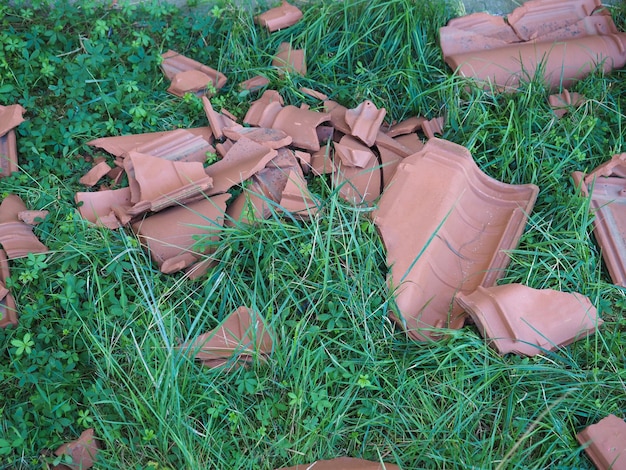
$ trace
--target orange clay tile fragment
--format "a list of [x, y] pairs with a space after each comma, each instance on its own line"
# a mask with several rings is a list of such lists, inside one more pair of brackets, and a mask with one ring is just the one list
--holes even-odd
[[202, 162], [174, 162], [160, 158], [135, 152], [130, 152], [125, 160], [125, 168], [128, 176], [131, 193], [131, 201], [135, 206], [127, 211], [131, 215], [136, 215], [148, 209], [156, 212], [173, 205], [184, 203], [203, 196], [203, 192], [212, 187], [212, 178], [206, 175]]
[[319, 460], [311, 464], [304, 464], [281, 468], [275, 470], [400, 470], [400, 467], [394, 464], [374, 462], [361, 459], [346, 457], [342, 457], [329, 460]]
[[223, 158], [233, 146], [234, 142], [230, 139], [226, 139], [224, 142], [216, 144], [215, 148], [216, 148], [217, 155], [218, 154]]
[[379, 131], [376, 138], [375, 144], [379, 149], [383, 148], [389, 150], [402, 157], [407, 157], [414, 154], [415, 151], [401, 143], [400, 138], [394, 138], [390, 137], [386, 134], [381, 131]]
[[244, 123], [253, 126], [269, 128], [271, 127], [277, 115], [283, 108], [284, 100], [276, 90], [266, 90], [261, 97], [252, 103], [251, 104], [243, 120]]
[[493, 49], [507, 46], [520, 40], [513, 30], [506, 22], [503, 17], [490, 15], [486, 13], [479, 12], [453, 19], [449, 21], [448, 25], [440, 29], [440, 46], [445, 57], [467, 53], [482, 49]]
[[215, 241], [222, 226], [226, 207], [226, 201], [230, 198], [230, 194], [222, 194], [189, 203], [184, 206], [171, 207], [132, 224], [132, 229], [138, 236], [142, 245], [147, 248], [152, 258], [163, 272], [170, 273], [186, 268], [196, 262], [201, 255], [211, 253], [212, 249], [205, 247], [200, 251], [193, 251], [193, 247], [197, 242], [196, 237], [207, 237]]
[[293, 138], [292, 145], [301, 149], [316, 151], [320, 149], [320, 143], [317, 135], [316, 128], [322, 123], [330, 120], [330, 115], [326, 113], [321, 113], [291, 106], [287, 106], [279, 111], [271, 127], [275, 129], [280, 129]]
[[239, 185], [266, 166], [267, 163], [277, 155], [277, 151], [255, 142], [245, 137], [241, 137], [226, 154], [223, 159], [205, 168], [206, 174], [213, 178], [213, 187], [207, 191], [208, 195], [223, 193], [235, 185]]
[[53, 470], [85, 470], [91, 468], [94, 464], [100, 445], [94, 435], [94, 430], [91, 428], [84, 431], [77, 440], [62, 445], [55, 451], [55, 455], [59, 456], [68, 455], [72, 458], [72, 463], [63, 463], [52, 467]]
[[0, 249], [0, 328], [4, 328], [10, 325], [17, 326], [18, 319], [16, 303], [13, 296], [6, 287], [6, 281], [10, 274], [7, 256], [4, 250]]
[[381, 159], [381, 169], [383, 176], [383, 190], [388, 186], [396, 172], [398, 166], [403, 159], [404, 158], [389, 149], [382, 147], [378, 147], [379, 152]]
[[[227, 213], [232, 220], [248, 224], [260, 219], [268, 218], [271, 214], [270, 200], [276, 203], [279, 202], [287, 182], [288, 175], [283, 169], [277, 168], [265, 168], [252, 177], [250, 183], [237, 198], [228, 208]], [[229, 225], [233, 225], [229, 220], [224, 224]]]
[[18, 160], [15, 128], [24, 121], [22, 116], [25, 110], [21, 105], [0, 106], [0, 177], [10, 175], [18, 170]]
[[283, 1], [280, 7], [273, 8], [255, 17], [255, 22], [261, 26], [265, 27], [270, 32], [277, 31], [296, 24], [303, 16], [302, 12], [297, 7], [292, 5], [285, 1]]
[[231, 126], [237, 123], [226, 116], [215, 111], [212, 107], [210, 100], [205, 96], [202, 97], [203, 106], [213, 134], [216, 139], [223, 139], [223, 128]]
[[261, 89], [269, 84], [270, 80], [263, 76], [257, 75], [239, 84], [239, 88], [242, 90], [255, 91]]
[[183, 96], [187, 92], [203, 92], [210, 83], [217, 90], [221, 89], [225, 84], [227, 79], [223, 74], [201, 63], [170, 50], [162, 54], [162, 59], [161, 68], [166, 76], [172, 83], [168, 91], [179, 96]]
[[401, 160], [394, 177], [383, 194], [373, 215], [387, 252], [387, 263], [391, 268], [388, 284], [394, 289], [399, 315], [390, 314], [391, 318], [406, 329], [414, 340], [425, 340], [440, 337], [437, 328], [447, 327], [457, 329], [463, 325], [465, 318], [462, 309], [452, 301], [458, 292], [470, 293], [480, 286], [491, 287], [503, 273], [509, 261], [507, 251], [516, 246], [538, 193], [538, 188], [533, 185], [510, 185], [494, 180], [480, 171], [467, 149], [451, 142], [434, 138], [429, 140], [422, 151]]
[[333, 176], [333, 186], [339, 189], [340, 196], [350, 203], [358, 205], [364, 202], [371, 202], [380, 196], [382, 179], [380, 162], [375, 155], [369, 148], [350, 136], [344, 136], [339, 144], [335, 142], [335, 158], [336, 170]]
[[245, 137], [253, 141], [263, 145], [271, 149], [278, 149], [291, 144], [293, 139], [283, 131], [277, 129], [254, 127], [233, 126], [233, 127], [224, 128], [223, 133], [231, 140], [236, 141], [243, 137]]
[[602, 323], [595, 308], [587, 297], [577, 293], [567, 293], [549, 289], [535, 289], [519, 284], [508, 284], [486, 288], [478, 286], [474, 292], [468, 294], [458, 293], [455, 299], [462, 309], [472, 317], [482, 336], [501, 354], [513, 353], [528, 356], [532, 356], [548, 351], [552, 351], [592, 334]]
[[295, 216], [304, 217], [308, 217], [317, 213], [317, 207], [308, 189], [306, 179], [298, 172], [293, 170], [288, 173], [288, 178], [280, 200], [280, 204], [281, 208]]
[[18, 219], [25, 223], [29, 225], [37, 225], [45, 219], [50, 212], [46, 210], [26, 210], [18, 212]]
[[422, 125], [426, 118], [414, 116], [391, 126], [385, 133], [387, 136], [392, 137], [413, 133], [417, 131], [422, 129]]
[[113, 190], [108, 190], [93, 192], [80, 192], [76, 193], [75, 198], [76, 203], [81, 205], [78, 208], [81, 217], [91, 222], [101, 226], [105, 226], [111, 229], [117, 229], [122, 225], [115, 215], [114, 209], [118, 207], [124, 207], [130, 210], [131, 204], [131, 191], [129, 187]]
[[435, 133], [440, 135], [443, 134], [444, 119], [443, 117], [439, 117], [430, 120], [426, 120], [422, 122], [422, 131], [428, 139], [435, 137]]
[[570, 92], [565, 88], [562, 93], [550, 95], [548, 99], [551, 107], [555, 115], [559, 118], [563, 117], [569, 110], [580, 106], [587, 100], [584, 96], [575, 92]]
[[91, 187], [97, 184], [100, 179], [109, 173], [112, 169], [105, 161], [101, 161], [91, 168], [84, 176], [80, 178], [79, 182], [86, 186]]
[[333, 152], [328, 145], [323, 145], [320, 150], [311, 154], [311, 161], [308, 168], [313, 174], [318, 176], [335, 173], [337, 169], [332, 157]]
[[351, 130], [350, 135], [358, 138], [370, 147], [374, 144], [377, 134], [379, 131], [386, 113], [385, 108], [377, 109], [373, 102], [366, 100], [354, 109], [348, 109], [345, 113], [345, 120]]
[[396, 142], [411, 150], [412, 154], [422, 150], [424, 146], [424, 143], [416, 133], [412, 133], [410, 134], [406, 134], [393, 138]]
[[182, 343], [180, 349], [202, 363], [203, 366], [213, 368], [222, 366], [232, 361], [234, 365], [243, 366], [257, 360], [263, 360], [272, 353], [274, 332], [270, 330], [261, 316], [248, 308], [241, 306], [225, 318], [215, 329], [200, 335], [191, 342]]
[[597, 423], [587, 427], [577, 434], [576, 438], [581, 445], [585, 446], [585, 452], [598, 470], [622, 470], [626, 469], [626, 422], [622, 419], [614, 415], [609, 415]]
[[24, 121], [23, 115], [25, 110], [21, 105], [17, 105], [3, 106], [0, 105], [0, 136], [1, 136], [18, 126]]
[[330, 115], [330, 122], [333, 127], [344, 134], [350, 134], [351, 130], [349, 125], [347, 124], [345, 116], [347, 111], [347, 108], [332, 100], [324, 101], [324, 106], [325, 112]]
[[364, 168], [367, 167], [371, 160], [376, 158], [374, 154], [369, 147], [365, 145], [355, 138], [348, 135], [345, 135], [339, 142], [334, 143], [335, 157], [339, 157], [343, 166]]
[[610, 161], [600, 166], [588, 175], [578, 172], [572, 173], [576, 185], [580, 187], [584, 195], [590, 197], [590, 209], [595, 212], [594, 227], [594, 235], [602, 250], [602, 255], [612, 280], [615, 284], [626, 288], [626, 153], [614, 155]]
[[28, 209], [22, 200], [17, 195], [7, 195], [0, 205], [0, 244], [10, 259], [27, 256], [30, 253], [43, 253], [48, 251], [48, 248], [40, 242], [38, 238], [33, 234], [31, 226], [22, 222], [19, 218], [18, 214]]
[[315, 98], [319, 100], [324, 101], [328, 100], [328, 96], [318, 91], [309, 88], [303, 87], [301, 87], [300, 90], [303, 93], [311, 97]]
[[272, 62], [272, 66], [273, 66], [279, 69], [279, 73], [284, 70], [289, 73], [295, 73], [303, 76], [306, 75], [307, 70], [305, 58], [305, 51], [300, 49], [292, 49], [291, 44], [285, 42], [281, 43], [277, 52]]

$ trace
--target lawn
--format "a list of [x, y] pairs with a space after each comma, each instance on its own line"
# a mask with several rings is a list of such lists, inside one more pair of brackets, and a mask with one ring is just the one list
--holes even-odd
[[[298, 24], [271, 35], [254, 24], [251, 11], [223, 3], [190, 14], [152, 0], [111, 10], [107, 2], [80, 0], [75, 3], [17, 0], [0, 8], [0, 105], [24, 105], [27, 120], [17, 130], [21, 172], [0, 180], [0, 195], [18, 194], [31, 209], [49, 209], [49, 217], [34, 230], [51, 252], [11, 261], [10, 287], [19, 307], [19, 326], [0, 330], [0, 468], [34, 469], [54, 460], [52, 451], [92, 426], [103, 446], [95, 468], [180, 469], [271, 469], [346, 455], [396, 464], [404, 468], [594, 468], [575, 438], [576, 432], [610, 414], [626, 415], [626, 291], [612, 284], [593, 236], [589, 203], [572, 185], [571, 171], [589, 171], [625, 148], [626, 71], [592, 75], [571, 88], [587, 97], [583, 106], [557, 120], [546, 101], [550, 91], [537, 79], [523, 84], [517, 94], [494, 94], [457, 77], [444, 65], [438, 45], [438, 29], [461, 10], [454, 0], [362, 0], [310, 2], [302, 6], [304, 17]], [[302, 221], [277, 213], [267, 221], [224, 229], [215, 246], [220, 263], [199, 280], [160, 273], [131, 231], [98, 228], [79, 218], [74, 201], [79, 179], [91, 166], [84, 157], [103, 154], [85, 145], [92, 138], [208, 125], [198, 97], [177, 98], [165, 92], [169, 83], [159, 69], [160, 53], [173, 49], [225, 73], [228, 85], [211, 99], [214, 109], [225, 107], [241, 119], [257, 94], [240, 92], [237, 83], [263, 72], [289, 104], [317, 104], [297, 90], [303, 86], [318, 90], [351, 109], [367, 98], [387, 110], [388, 119], [445, 115], [444, 138], [467, 147], [482, 170], [505, 183], [535, 183], [540, 189], [537, 203], [502, 283], [520, 282], [535, 288], [551, 288], [588, 295], [605, 322], [598, 333], [560, 350], [528, 358], [496, 355], [472, 325], [452, 332], [440, 342], [416, 343], [386, 317], [395, 304], [386, 284], [385, 252], [366, 208], [345, 204], [322, 177], [311, 177], [310, 186], [321, 204], [318, 216]], [[260, 312], [277, 334], [269, 360], [234, 370], [210, 370], [192, 361], [176, 346], [212, 328], [241, 304]], [[279, 75], [270, 67], [272, 55], [283, 40], [307, 51], [308, 76]], [[618, 28], [626, 29], [626, 6], [611, 10]]]

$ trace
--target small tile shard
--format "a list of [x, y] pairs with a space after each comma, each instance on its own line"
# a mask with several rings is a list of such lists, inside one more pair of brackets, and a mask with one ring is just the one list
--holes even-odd
[[202, 365], [211, 368], [216, 368], [230, 363], [234, 366], [246, 366], [257, 360], [264, 360], [272, 353], [274, 332], [270, 329], [260, 315], [246, 307], [241, 306], [225, 318], [223, 322], [216, 328], [195, 338], [192, 342], [187, 342], [181, 345], [180, 349], [202, 363]]
[[329, 460], [319, 460], [310, 464], [304, 464], [287, 467], [283, 467], [275, 470], [400, 470], [399, 466], [394, 464], [375, 462], [355, 458], [345, 457], [341, 457]]
[[301, 19], [303, 15], [300, 9], [295, 6], [283, 1], [280, 7], [273, 8], [255, 17], [255, 22], [261, 26], [265, 27], [270, 32], [277, 31], [286, 28], [295, 24]]
[[291, 44], [286, 42], [281, 43], [277, 52], [272, 62], [272, 66], [276, 67], [281, 71], [285, 71], [289, 73], [293, 73], [305, 76], [307, 71], [305, 56], [305, 51], [300, 49], [292, 49]]
[[62, 445], [55, 451], [55, 455], [59, 456], [68, 455], [72, 458], [72, 463], [64, 463], [51, 467], [55, 470], [85, 470], [93, 467], [95, 461], [100, 447], [98, 440], [94, 436], [94, 430], [91, 428], [84, 431], [77, 440]]
[[579, 443], [585, 447], [585, 451], [587, 455], [594, 464], [598, 470], [622, 470], [626, 469], [626, 422], [618, 417], [611, 414], [606, 417], [595, 424], [589, 426], [578, 433], [576, 437]]
[[131, 199], [131, 189], [128, 187], [120, 189], [91, 192], [77, 192], [75, 196], [75, 202], [79, 205], [78, 210], [82, 218], [97, 225], [106, 227], [112, 229], [120, 228], [125, 223], [117, 218], [115, 211], [120, 207], [128, 210], [132, 206]]
[[4, 176], [8, 176], [18, 171], [18, 160], [15, 128], [25, 120], [22, 116], [25, 110], [22, 106], [16, 105], [4, 106], [0, 105], [0, 178]]
[[17, 258], [26, 256], [30, 253], [45, 253], [49, 249], [39, 241], [32, 231], [32, 226], [25, 223], [20, 219], [18, 214], [26, 210], [26, 206], [22, 200], [17, 195], [7, 195], [0, 205], [0, 243], [10, 259]]
[[330, 120], [330, 115], [326, 113], [321, 113], [295, 107], [290, 105], [283, 108], [279, 111], [270, 127], [284, 131], [288, 135], [292, 137], [292, 146], [307, 150], [316, 151], [320, 149], [320, 144], [316, 129], [321, 123], [326, 122]]
[[345, 120], [350, 128], [350, 134], [363, 142], [369, 147], [374, 145], [376, 138], [386, 114], [385, 108], [377, 109], [373, 102], [366, 100], [354, 109], [348, 109], [345, 113]]
[[0, 328], [4, 328], [10, 325], [14, 326], [18, 324], [18, 316], [16, 303], [14, 298], [6, 286], [6, 281], [10, 274], [9, 266], [6, 253], [4, 250], [0, 249]]
[[241, 90], [254, 91], [261, 89], [269, 84], [270, 80], [263, 76], [257, 75], [239, 84], [239, 87]]
[[84, 176], [80, 178], [79, 182], [84, 185], [90, 187], [95, 186], [101, 178], [107, 175], [112, 169], [105, 161], [101, 161], [91, 168]]
[[187, 92], [199, 93], [204, 92], [210, 83], [217, 90], [221, 89], [225, 84], [227, 80], [226, 76], [219, 72], [201, 63], [186, 57], [174, 51], [170, 50], [162, 54], [162, 59], [161, 68], [168, 79], [172, 82], [168, 91], [178, 96], [183, 96]]
[[558, 118], [562, 118], [569, 110], [580, 106], [587, 100], [584, 96], [575, 92], [570, 92], [565, 88], [562, 93], [550, 95], [548, 99], [551, 107], [554, 113]]
[[296, 216], [303, 217], [309, 217], [317, 213], [317, 207], [308, 189], [306, 180], [299, 172], [291, 170], [288, 174], [287, 182], [281, 196], [280, 205], [282, 209]]
[[535, 289], [519, 284], [509, 284], [485, 288], [480, 286], [470, 294], [458, 293], [455, 300], [472, 318], [478, 327], [480, 332], [500, 354], [514, 353], [529, 356], [555, 350], [594, 333], [602, 323], [595, 308], [587, 297], [577, 293], [567, 293], [549, 289]]

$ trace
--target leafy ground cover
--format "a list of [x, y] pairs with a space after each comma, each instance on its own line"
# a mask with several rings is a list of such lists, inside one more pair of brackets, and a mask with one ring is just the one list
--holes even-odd
[[[98, 468], [273, 468], [343, 455], [396, 463], [405, 468], [592, 468], [574, 437], [577, 431], [611, 413], [625, 415], [626, 292], [611, 284], [592, 236], [588, 202], [576, 192], [568, 175], [574, 170], [590, 170], [624, 148], [625, 72], [589, 76], [573, 89], [589, 98], [582, 107], [557, 121], [547, 105], [548, 90], [537, 80], [528, 81], [516, 95], [495, 95], [451, 75], [441, 60], [436, 31], [455, 13], [455, 2], [395, 0], [320, 1], [303, 7], [305, 17], [297, 25], [271, 35], [253, 25], [251, 12], [223, 3], [203, 14], [182, 14], [174, 7], [151, 2], [112, 10], [98, 2], [17, 2], [0, 7], [0, 104], [18, 103], [26, 107], [28, 120], [18, 128], [21, 172], [0, 181], [0, 194], [18, 193], [30, 208], [50, 210], [50, 216], [35, 231], [52, 252], [12, 261], [11, 287], [20, 308], [19, 327], [0, 330], [0, 468], [39, 468], [53, 457], [42, 455], [93, 426], [104, 446]], [[446, 115], [445, 138], [468, 147], [483, 170], [504, 182], [537, 184], [542, 192], [503, 281], [580, 292], [590, 297], [606, 322], [599, 333], [557, 352], [530, 358], [496, 356], [472, 326], [451, 333], [446, 340], [429, 345], [412, 342], [385, 317], [394, 302], [385, 285], [386, 267], [380, 241], [363, 208], [346, 206], [321, 178], [312, 183], [321, 203], [321, 216], [307, 222], [275, 217], [254, 226], [225, 229], [217, 247], [222, 262], [203, 279], [194, 282], [158, 273], [132, 234], [90, 227], [76, 215], [73, 196], [88, 165], [80, 156], [94, 153], [84, 143], [96, 137], [207, 125], [199, 99], [170, 96], [158, 65], [161, 51], [174, 49], [226, 73], [230, 83], [212, 102], [242, 117], [254, 96], [238, 91], [236, 84], [262, 71], [290, 104], [308, 100], [297, 91], [301, 85], [319, 90], [350, 108], [368, 98], [394, 118]], [[175, 347], [211, 328], [240, 304], [262, 311], [278, 335], [270, 361], [227, 373], [199, 368]], [[309, 75], [279, 77], [268, 65], [282, 40], [307, 50]], [[626, 9], [612, 10], [618, 27], [625, 28]]]

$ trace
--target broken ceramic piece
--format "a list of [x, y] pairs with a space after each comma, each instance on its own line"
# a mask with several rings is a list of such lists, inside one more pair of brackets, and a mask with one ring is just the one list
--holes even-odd
[[202, 97], [203, 106], [213, 134], [216, 139], [223, 139], [223, 129], [226, 127], [232, 126], [236, 124], [236, 122], [228, 117], [216, 112], [212, 107], [210, 100], [205, 96]]
[[305, 59], [305, 54], [304, 50], [298, 49], [292, 49], [291, 44], [286, 42], [281, 43], [277, 52], [272, 62], [272, 66], [278, 68], [280, 74], [280, 71], [284, 71], [305, 76], [307, 71]]
[[95, 440], [93, 427], [82, 432], [80, 436], [77, 440], [62, 445], [54, 452], [56, 456], [60, 456], [67, 455], [71, 457], [72, 463], [63, 463], [53, 466], [53, 470], [85, 470], [90, 468], [94, 465], [100, 445], [96, 438]]
[[238, 141], [241, 137], [245, 137], [255, 142], [274, 150], [291, 145], [293, 138], [283, 131], [277, 129], [254, 127], [249, 127], [238, 126], [234, 127], [228, 127], [223, 130], [225, 136], [234, 141]]
[[587, 455], [594, 464], [598, 470], [622, 470], [626, 469], [626, 422], [618, 417], [611, 414], [606, 417], [595, 424], [589, 426], [577, 434], [576, 438], [581, 445], [586, 446], [585, 451]]
[[4, 135], [11, 130], [20, 125], [24, 121], [23, 114], [25, 113], [25, 109], [20, 105], [14, 105], [4, 106], [0, 105], [0, 136]]
[[304, 464], [281, 468], [276, 470], [400, 470], [399, 465], [384, 463], [374, 462], [356, 458], [344, 457], [327, 460], [319, 460], [310, 464]]
[[234, 359], [236, 364], [245, 365], [256, 359], [264, 360], [272, 351], [274, 333], [270, 330], [261, 316], [247, 308], [242, 306], [237, 309], [229, 315], [213, 330], [197, 337], [194, 341], [183, 344], [180, 348], [197, 360], [201, 361], [203, 365], [212, 368], [219, 367]]
[[443, 135], [444, 117], [440, 117], [429, 120], [424, 120], [421, 125], [422, 131], [428, 139], [435, 137], [435, 134]]
[[324, 101], [328, 100], [328, 96], [318, 91], [305, 87], [301, 87], [300, 90], [303, 93], [309, 96], [319, 100]]
[[309, 217], [317, 213], [317, 207], [308, 188], [306, 180], [303, 175], [293, 170], [288, 173], [286, 184], [281, 196], [280, 203], [280, 207], [285, 211], [300, 217]]
[[261, 89], [269, 84], [270, 80], [263, 76], [257, 75], [239, 84], [239, 87], [241, 90], [254, 91]]
[[303, 16], [302, 12], [295, 6], [283, 1], [280, 7], [273, 8], [255, 17], [255, 22], [261, 26], [265, 27], [270, 32], [277, 31], [296, 24]]
[[171, 207], [133, 224], [132, 229], [137, 235], [142, 245], [148, 248], [150, 255], [161, 269], [165, 264], [165, 270], [168, 274], [185, 268], [197, 261], [199, 256], [211, 252], [208, 248], [198, 252], [191, 250], [197, 242], [194, 237], [203, 236], [210, 236], [212, 240], [216, 240], [217, 235], [221, 229], [226, 208], [226, 201], [230, 198], [230, 194], [221, 194], [216, 196], [189, 203], [185, 206]]
[[345, 115], [347, 111], [347, 108], [332, 100], [324, 101], [324, 111], [330, 115], [329, 120], [332, 126], [337, 130], [345, 134], [350, 134], [351, 130], [350, 126], [346, 123]]
[[569, 110], [580, 106], [587, 100], [584, 96], [575, 92], [570, 92], [565, 88], [562, 93], [550, 95], [548, 99], [551, 107], [555, 115], [559, 118], [563, 117]]
[[291, 106], [286, 106], [279, 111], [270, 127], [281, 130], [293, 138], [292, 145], [307, 150], [316, 151], [320, 149], [320, 143], [315, 129], [322, 123], [330, 120], [330, 115], [326, 113], [321, 113]]
[[84, 176], [79, 179], [79, 182], [84, 185], [90, 187], [95, 186], [101, 178], [107, 175], [112, 169], [105, 161], [101, 161], [91, 168]]
[[267, 128], [271, 128], [277, 115], [283, 108], [284, 100], [276, 90], [266, 90], [259, 99], [251, 103], [250, 107], [247, 112], [243, 120], [244, 123], [253, 126]]
[[208, 196], [225, 192], [233, 186], [241, 184], [246, 180], [266, 166], [267, 163], [277, 155], [277, 151], [255, 142], [245, 137], [241, 137], [226, 154], [223, 159], [205, 168], [205, 173], [213, 179], [213, 187], [207, 191]]
[[26, 210], [18, 212], [18, 219], [25, 223], [29, 225], [37, 225], [45, 219], [50, 212], [46, 210]]
[[374, 153], [370, 150], [369, 146], [364, 145], [360, 141], [353, 137], [346, 135], [338, 142], [334, 143], [334, 155], [340, 158], [341, 162], [344, 166], [353, 167], [364, 168], [368, 166], [372, 159], [376, 159]]
[[395, 137], [416, 132], [417, 131], [422, 129], [422, 125], [426, 118], [415, 116], [404, 120], [391, 126], [385, 133], [388, 137]]
[[573, 178], [585, 196], [590, 196], [590, 208], [595, 212], [594, 227], [594, 235], [602, 250], [602, 255], [612, 280], [615, 284], [626, 288], [626, 153], [613, 156], [611, 160], [597, 168], [588, 175], [578, 172], [573, 172]]
[[552, 351], [592, 334], [602, 323], [595, 308], [587, 297], [577, 293], [567, 293], [549, 289], [538, 290], [519, 284], [509, 284], [486, 288], [479, 286], [471, 294], [457, 293], [456, 300], [461, 308], [472, 317], [481, 334], [501, 354], [512, 353], [531, 356], [547, 351]]
[[480, 171], [467, 149], [454, 143], [435, 138], [429, 140], [422, 151], [402, 160], [393, 179], [381, 197], [374, 219], [387, 251], [387, 263], [391, 268], [388, 282], [395, 294], [399, 317], [391, 313], [391, 318], [404, 327], [413, 339], [422, 340], [438, 337], [437, 327], [461, 328], [466, 318], [461, 309], [452, 301], [458, 292], [470, 293], [480, 286], [490, 287], [502, 275], [509, 262], [507, 251], [516, 247], [539, 190], [535, 185], [511, 185], [497, 181]]
[[4, 176], [8, 176], [18, 171], [18, 158], [17, 151], [16, 134], [14, 130], [11, 130], [0, 137], [0, 177]]
[[15, 299], [6, 287], [6, 282], [10, 275], [9, 265], [5, 251], [0, 248], [0, 328], [4, 328], [10, 325], [17, 326], [18, 320], [17, 309]]
[[98, 225], [113, 229], [119, 228], [123, 225], [122, 221], [118, 220], [114, 212], [116, 208], [121, 207], [127, 210], [132, 206], [131, 199], [131, 189], [127, 187], [121, 189], [92, 192], [77, 192], [75, 196], [75, 202], [79, 205], [78, 210], [82, 218]]
[[345, 113], [345, 120], [350, 128], [350, 134], [355, 137], [359, 138], [363, 142], [369, 147], [375, 144], [376, 137], [382, 124], [383, 120], [386, 115], [386, 108], [377, 109], [373, 102], [366, 100], [360, 104], [354, 109], [348, 109]]
[[30, 253], [45, 253], [49, 249], [39, 241], [32, 231], [32, 227], [20, 220], [18, 214], [26, 210], [26, 204], [17, 196], [11, 194], [4, 198], [0, 206], [0, 243], [10, 259], [17, 258], [26, 256]]
[[167, 78], [171, 81], [171, 85], [168, 91], [178, 96], [183, 96], [187, 92], [203, 92], [210, 83], [217, 90], [221, 89], [225, 84], [227, 80], [226, 76], [219, 72], [201, 63], [186, 57], [174, 51], [169, 50], [161, 55], [162, 59], [161, 67]]

